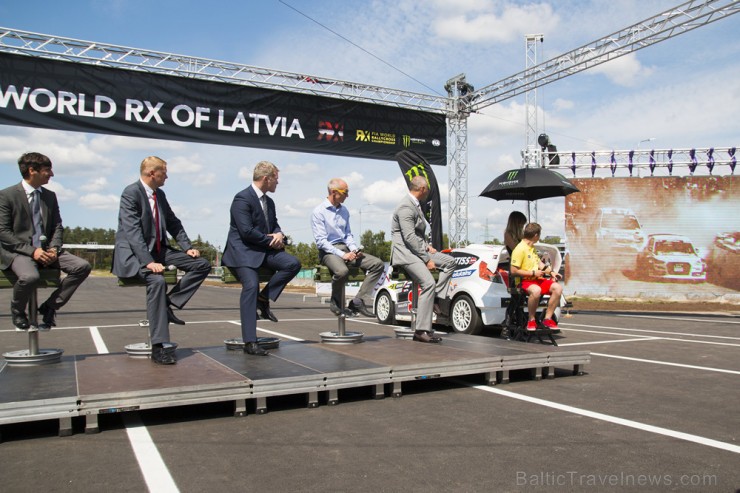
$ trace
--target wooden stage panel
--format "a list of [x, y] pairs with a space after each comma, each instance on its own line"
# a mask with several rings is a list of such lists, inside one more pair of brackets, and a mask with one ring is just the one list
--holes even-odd
[[[318, 392], [327, 391], [329, 404], [338, 402], [338, 390], [373, 385], [375, 398], [384, 397], [386, 384], [391, 384], [393, 396], [401, 396], [401, 382], [422, 379], [481, 374], [491, 383], [508, 381], [508, 370], [531, 369], [535, 379], [539, 379], [543, 368], [570, 365], [579, 369], [590, 361], [590, 353], [586, 350], [522, 343], [462, 334], [447, 334], [441, 344], [427, 344], [386, 336], [367, 337], [359, 344], [330, 344], [313, 341], [284, 341], [266, 357], [253, 356], [221, 346], [177, 350], [178, 364], [169, 366], [158, 365], [147, 359], [133, 358], [124, 353], [64, 357], [60, 363], [26, 367], [0, 366], [0, 424], [60, 418], [60, 434], [72, 434], [71, 417], [85, 416], [87, 433], [98, 431], [98, 414], [234, 400], [236, 416], [246, 415], [246, 401], [255, 399], [257, 413], [267, 412], [267, 399], [272, 396], [307, 394], [309, 408], [319, 405]], [[555, 376], [550, 370], [547, 377]]]
[[442, 344], [426, 344], [410, 340], [398, 339], [391, 337], [367, 337], [363, 343], [348, 345], [341, 345], [325, 344], [327, 349], [382, 365], [394, 367], [425, 365], [432, 365], [463, 361], [474, 363], [491, 360], [491, 356], [477, 352]]
[[[197, 350], [220, 363], [230, 368], [234, 371], [248, 378], [254, 383], [270, 380], [282, 379], [299, 378], [315, 375], [321, 375], [320, 371], [301, 365], [280, 357], [280, 349], [270, 349], [270, 356], [256, 356], [244, 354], [242, 350], [228, 350], [225, 346], [202, 348]], [[282, 340], [281, 346], [286, 343]]]
[[147, 359], [130, 358], [127, 354], [81, 355], [77, 356], [79, 395], [88, 396], [153, 391], [176, 388], [195, 388], [211, 386], [248, 386], [250, 382], [242, 375], [191, 349], [177, 349], [178, 361], [176, 365], [158, 365]]
[[339, 373], [354, 372], [366, 370], [390, 369], [385, 365], [380, 365], [365, 359], [361, 359], [341, 352], [331, 351], [329, 345], [316, 342], [281, 342], [280, 346], [278, 351], [271, 351], [274, 355], [313, 369], [323, 373]]
[[7, 403], [34, 400], [43, 400], [69, 397], [76, 400], [77, 392], [74, 357], [63, 357], [59, 363], [55, 363], [35, 366], [14, 366], [3, 363], [0, 369], [0, 405]]

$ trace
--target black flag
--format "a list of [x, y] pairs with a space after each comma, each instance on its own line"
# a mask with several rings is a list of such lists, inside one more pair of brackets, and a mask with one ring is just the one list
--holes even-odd
[[439, 187], [431, 165], [420, 155], [414, 151], [404, 150], [399, 152], [395, 155], [408, 186], [413, 178], [420, 175], [426, 177], [430, 192], [426, 202], [421, 204], [422, 210], [431, 226], [431, 245], [438, 250], [442, 250], [442, 241], [443, 237], [441, 211]]

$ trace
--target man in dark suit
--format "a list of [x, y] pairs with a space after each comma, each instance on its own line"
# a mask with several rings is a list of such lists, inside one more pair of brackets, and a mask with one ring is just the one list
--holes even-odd
[[39, 281], [39, 266], [57, 268], [67, 274], [50, 296], [38, 309], [43, 318], [37, 329], [48, 330], [55, 325], [55, 312], [67, 303], [77, 288], [89, 275], [92, 266], [86, 261], [62, 250], [63, 240], [63, 227], [56, 195], [43, 187], [54, 175], [50, 159], [43, 154], [32, 152], [22, 155], [17, 162], [23, 179], [21, 183], [0, 191], [0, 270], [11, 269], [18, 278], [14, 286], [11, 304], [11, 314], [16, 330], [22, 331], [30, 328], [26, 310], [29, 298]]
[[[413, 339], [420, 342], [433, 343], [441, 342], [441, 338], [433, 336], [432, 324], [433, 312], [441, 306], [446, 306], [446, 296], [450, 280], [456, 264], [453, 257], [439, 252], [428, 243], [425, 234], [427, 223], [421, 210], [420, 201], [425, 200], [429, 192], [429, 187], [425, 177], [417, 176], [411, 180], [409, 192], [400, 202], [393, 214], [391, 230], [392, 243], [391, 262], [392, 266], [401, 266], [412, 279], [419, 284], [421, 290], [417, 310], [416, 328]], [[430, 271], [439, 269], [440, 273], [436, 284]], [[435, 294], [438, 300], [435, 304]]]
[[[257, 309], [259, 309], [261, 317], [277, 322], [277, 318], [271, 311], [269, 302], [277, 299], [288, 282], [299, 272], [301, 265], [297, 258], [285, 252], [285, 236], [282, 232], [277, 220], [274, 201], [266, 195], [268, 191], [274, 193], [278, 182], [279, 169], [273, 164], [263, 160], [255, 166], [253, 174], [253, 183], [235, 196], [230, 209], [230, 226], [222, 260], [223, 265], [230, 267], [243, 286], [240, 301], [240, 313], [244, 353], [263, 356], [269, 354], [257, 344], [256, 329]], [[263, 265], [276, 272], [260, 292], [258, 271]]]
[[[200, 286], [210, 272], [210, 265], [192, 245], [181, 223], [172, 210], [162, 189], [167, 177], [167, 163], [158, 157], [150, 156], [143, 160], [140, 167], [140, 180], [126, 187], [121, 195], [118, 228], [116, 235], [112, 272], [120, 278], [140, 277], [146, 281], [147, 310], [152, 344], [152, 360], [159, 364], [176, 364], [175, 346], [170, 345], [169, 323], [184, 324], [173, 312], [172, 307], [183, 308]], [[186, 273], [168, 293], [163, 273], [170, 264]], [[183, 251], [173, 249], [167, 240], [168, 231]]]

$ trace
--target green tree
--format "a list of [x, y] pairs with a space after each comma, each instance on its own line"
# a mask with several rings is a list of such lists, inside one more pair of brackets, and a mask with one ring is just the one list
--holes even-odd
[[558, 244], [563, 243], [560, 236], [548, 236], [540, 240], [542, 243], [551, 244]]
[[361, 236], [361, 242], [364, 252], [377, 257], [384, 261], [390, 261], [391, 241], [385, 241], [385, 232], [382, 231], [375, 233], [367, 229]]
[[91, 248], [80, 248], [70, 249], [71, 253], [85, 259], [92, 265], [93, 269], [100, 270], [110, 270], [112, 263], [113, 249], [98, 249], [92, 248], [92, 244], [103, 245], [114, 245], [115, 241], [115, 230], [111, 229], [93, 228], [85, 228], [77, 227], [73, 228], [65, 227], [63, 237], [64, 245], [80, 244], [82, 245], [91, 244]]
[[[219, 254], [216, 247], [209, 242], [208, 241], [204, 241], [199, 234], [196, 239], [192, 241], [193, 248], [194, 248], [200, 251], [202, 257], [208, 260], [211, 265], [216, 265], [216, 260]], [[176, 243], [173, 247], [177, 248]]]
[[312, 268], [319, 265], [319, 261], [318, 248], [315, 243], [306, 244], [301, 242], [301, 243], [289, 245], [286, 247], [286, 251], [297, 258], [300, 261], [303, 268]]

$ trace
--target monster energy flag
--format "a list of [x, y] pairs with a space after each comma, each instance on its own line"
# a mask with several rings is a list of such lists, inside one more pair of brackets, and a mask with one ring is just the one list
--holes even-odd
[[404, 150], [399, 152], [395, 155], [408, 186], [414, 177], [420, 175], [426, 178], [430, 191], [426, 201], [421, 203], [422, 211], [426, 217], [431, 226], [431, 240], [430, 242], [435, 249], [440, 250], [443, 248], [442, 241], [443, 237], [440, 198], [440, 193], [436, 178], [430, 164], [420, 155], [413, 151]]

